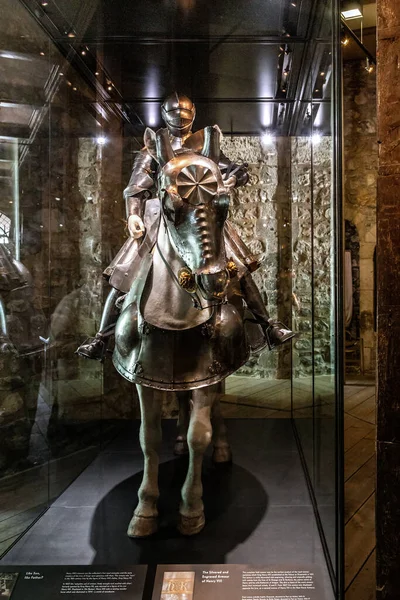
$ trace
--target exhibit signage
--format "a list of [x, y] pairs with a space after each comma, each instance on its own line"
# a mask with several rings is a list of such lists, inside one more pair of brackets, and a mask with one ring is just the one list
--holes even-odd
[[[120, 568], [103, 566], [69, 566], [7, 567], [0, 570], [0, 599], [5, 598], [13, 600], [56, 600], [60, 599], [71, 600], [85, 599], [90, 600], [108, 599], [113, 600], [324, 600], [325, 596], [321, 582], [321, 572], [313, 566], [309, 568], [296, 566], [290, 568], [268, 567], [249, 565], [206, 564], [202, 565], [161, 565], [148, 571], [146, 566], [137, 566]], [[148, 578], [145, 597], [146, 574]]]
[[290, 568], [268, 567], [264, 566], [215, 564], [216, 565], [162, 565], [157, 568], [153, 590], [152, 600], [324, 600], [325, 596], [321, 582], [321, 572], [313, 566], [309, 568], [296, 566]]
[[76, 600], [80, 599], [91, 600], [107, 599], [114, 600], [142, 600], [147, 570], [147, 566], [136, 566], [123, 568], [99, 566], [84, 567], [80, 566], [58, 567], [41, 566], [35, 567], [9, 567], [0, 569], [0, 598], [6, 598], [12, 600], [53, 600], [65, 598], [65, 600]]

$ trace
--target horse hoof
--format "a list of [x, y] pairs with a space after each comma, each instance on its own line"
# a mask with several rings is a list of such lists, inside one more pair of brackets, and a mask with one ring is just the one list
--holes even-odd
[[188, 536], [194, 535], [198, 533], [204, 528], [205, 524], [205, 517], [203, 511], [201, 514], [195, 517], [188, 517], [181, 514], [180, 519], [178, 524], [178, 528], [179, 532], [183, 535]]
[[232, 452], [230, 447], [228, 446], [223, 446], [219, 447], [214, 447], [212, 458], [213, 462], [217, 464], [230, 463], [232, 462]]
[[147, 537], [152, 535], [157, 532], [158, 527], [157, 518], [155, 517], [146, 517], [135, 515], [134, 514], [128, 526], [127, 535], [132, 538], [140, 538]]
[[186, 440], [178, 439], [175, 441], [174, 450], [174, 455], [179, 456], [183, 456], [188, 454], [189, 452], [188, 444]]

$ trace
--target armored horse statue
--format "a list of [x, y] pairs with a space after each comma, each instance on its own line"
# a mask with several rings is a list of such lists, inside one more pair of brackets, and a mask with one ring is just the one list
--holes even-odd
[[212, 438], [211, 412], [218, 395], [218, 384], [248, 361], [250, 347], [244, 325], [244, 313], [231, 302], [238, 266], [226, 255], [223, 232], [229, 204], [229, 189], [225, 187], [218, 163], [220, 153], [219, 130], [215, 127], [205, 127], [202, 150], [175, 153], [165, 129], [155, 133], [148, 129], [145, 135], [146, 147], [158, 164], [158, 202], [147, 201], [144, 218], [146, 235], [138, 251], [140, 264], [138, 274], [125, 298], [115, 328], [115, 344], [113, 362], [118, 372], [137, 386], [141, 412], [140, 442], [144, 456], [144, 476], [138, 493], [139, 501], [127, 531], [130, 537], [145, 537], [157, 531], [158, 470], [158, 455], [161, 439], [161, 404], [156, 390], [171, 392], [192, 392], [192, 407], [187, 435], [189, 463], [186, 479], [183, 485], [178, 528], [183, 535], [195, 535], [204, 527], [205, 521], [203, 506], [201, 473], [204, 454]]

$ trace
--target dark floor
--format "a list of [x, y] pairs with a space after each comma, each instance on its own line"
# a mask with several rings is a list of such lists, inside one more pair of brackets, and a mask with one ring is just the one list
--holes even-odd
[[142, 456], [138, 441], [138, 422], [127, 429], [100, 454], [1, 561], [3, 565], [179, 563], [237, 563], [275, 565], [318, 566], [322, 568], [326, 598], [332, 598], [319, 537], [290, 421], [285, 419], [246, 420], [232, 419], [229, 423], [229, 434], [234, 456], [233, 465], [216, 468], [206, 457], [203, 478], [207, 525], [199, 535], [189, 538], [181, 537], [175, 529], [179, 500], [179, 492], [186, 471], [187, 459], [173, 457], [172, 450], [177, 423], [165, 420], [160, 470], [160, 532], [149, 540], [131, 540], [126, 535], [126, 530], [135, 502], [142, 475]]

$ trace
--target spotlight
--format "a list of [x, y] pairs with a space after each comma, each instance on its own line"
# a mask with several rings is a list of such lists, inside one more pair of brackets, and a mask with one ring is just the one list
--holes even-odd
[[373, 72], [374, 70], [374, 65], [370, 63], [370, 61], [368, 57], [367, 56], [366, 62], [365, 69], [369, 74]]
[[103, 136], [98, 136], [96, 139], [97, 144], [101, 146], [105, 145], [107, 142], [107, 138]]
[[266, 146], [274, 144], [275, 138], [272, 134], [268, 132], [264, 132], [261, 137], [261, 140], [262, 144]]
[[312, 144], [315, 145], [315, 146], [320, 144], [322, 140], [322, 135], [319, 133], [314, 133], [312, 136]]
[[346, 1], [342, 3], [341, 15], [345, 20], [349, 20], [363, 17], [362, 6], [360, 2], [356, 1]]

